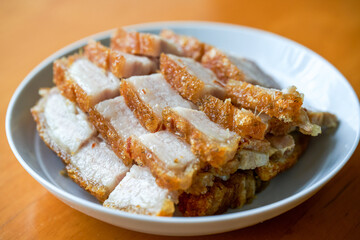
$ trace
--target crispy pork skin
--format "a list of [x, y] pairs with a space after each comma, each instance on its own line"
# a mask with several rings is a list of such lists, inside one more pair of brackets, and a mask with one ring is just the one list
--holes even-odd
[[183, 35], [179, 35], [170, 30], [162, 30], [160, 34], [160, 36], [172, 42], [176, 45], [178, 46], [178, 48], [182, 49], [184, 57], [188, 57], [192, 58], [197, 61], [200, 61], [202, 56], [204, 53], [204, 44], [197, 39], [193, 37]]
[[169, 131], [178, 135], [190, 144], [192, 152], [204, 163], [209, 163], [213, 166], [219, 168], [224, 164], [233, 158], [238, 148], [240, 136], [233, 132], [223, 128], [219, 125], [211, 121], [204, 112], [180, 107], [175, 108], [165, 108], [163, 115], [164, 124]]
[[190, 58], [185, 58], [179, 57], [169, 54], [162, 54], [160, 58], [160, 66], [161, 72], [166, 80], [170, 83], [171, 86], [179, 92], [182, 97], [191, 101], [196, 104], [198, 100], [208, 94], [213, 95], [221, 99], [223, 99], [225, 95], [225, 90], [213, 72], [206, 68], [201, 65], [201, 64]]
[[168, 53], [178, 55], [183, 55], [182, 51], [176, 45], [169, 41], [157, 35], [146, 33], [141, 33], [133, 31], [127, 31], [123, 28], [119, 28], [111, 38], [111, 49], [117, 50], [128, 53], [132, 54], [150, 56], [155, 57], [159, 57], [161, 53]]
[[245, 137], [259, 139], [263, 139], [267, 129], [267, 124], [263, 123], [260, 117], [255, 115], [254, 113], [248, 110], [244, 109], [240, 109], [232, 105], [230, 98], [223, 101], [211, 95], [207, 95], [199, 101], [200, 110], [204, 112], [211, 120], [225, 128], [235, 132], [241, 136], [241, 137]]
[[147, 75], [156, 72], [157, 68], [157, 63], [148, 57], [138, 56], [115, 50], [110, 49], [102, 45], [99, 42], [91, 41], [84, 48], [84, 56], [88, 58], [92, 62], [103, 69], [112, 73], [119, 78], [127, 78], [133, 76], [143, 75]]

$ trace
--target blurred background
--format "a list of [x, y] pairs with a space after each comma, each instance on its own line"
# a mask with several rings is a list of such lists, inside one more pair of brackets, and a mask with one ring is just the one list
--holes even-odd
[[[56, 51], [77, 40], [96, 33], [122, 26], [147, 22], [189, 20], [210, 21], [237, 24], [269, 31], [291, 39], [313, 50], [333, 64], [349, 81], [359, 96], [360, 92], [360, 0], [327, 0], [323, 1], [309, 0], [294, 1], [290, 0], [241, 0], [237, 1], [223, 0], [126, 0], [90, 0], [86, 1], [64, 0], [0, 0], [0, 79], [1, 83], [0, 94], [1, 98], [0, 105], [2, 121], [0, 127], [1, 132], [0, 145], [0, 170], [8, 174], [1, 174], [1, 188], [4, 195], [0, 199], [0, 239], [21, 238], [77, 238], [90, 237], [115, 238], [130, 237], [140, 239], [166, 239], [117, 228], [89, 217], [70, 208], [55, 198], [30, 177], [16, 160], [7, 143], [4, 127], [6, 108], [15, 89], [30, 71], [43, 60]], [[338, 239], [356, 239], [360, 234], [360, 191], [358, 187], [360, 183], [360, 153], [358, 148], [347, 165], [337, 176], [316, 195], [298, 207], [278, 217], [256, 226], [234, 232], [208, 237], [203, 239], [224, 239], [242, 236], [251, 239], [268, 239], [270, 235], [275, 239], [285, 238], [298, 239], [318, 239], [323, 237]], [[321, 208], [328, 203], [331, 198], [331, 208]], [[50, 211], [51, 215], [45, 214]]]

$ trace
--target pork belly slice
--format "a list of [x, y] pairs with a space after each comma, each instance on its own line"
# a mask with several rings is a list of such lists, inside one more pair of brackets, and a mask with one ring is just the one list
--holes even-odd
[[176, 134], [191, 144], [191, 150], [199, 158], [202, 163], [208, 163], [215, 167], [219, 168], [234, 157], [235, 154], [239, 145], [240, 137], [235, 133], [227, 129], [225, 129], [210, 120], [203, 112], [195, 110], [179, 107], [173, 108], [165, 108], [163, 112], [163, 118], [164, 124], [169, 131]]
[[178, 55], [183, 55], [182, 51], [176, 45], [169, 41], [157, 35], [146, 33], [141, 33], [133, 31], [127, 31], [120, 27], [111, 38], [111, 49], [117, 50], [128, 53], [132, 54], [150, 56], [155, 57], [159, 57], [161, 53], [168, 53]]
[[83, 188], [91, 193], [101, 202], [105, 201], [116, 186], [124, 177], [129, 168], [123, 164], [123, 163], [115, 154], [111, 149], [111, 147], [105, 143], [103, 139], [96, 137], [94, 137], [74, 155], [71, 158], [70, 162], [66, 167], [69, 177], [70, 177]]
[[172, 42], [176, 45], [178, 46], [178, 48], [182, 49], [184, 57], [188, 57], [192, 58], [197, 61], [200, 61], [202, 56], [204, 53], [204, 44], [197, 39], [191, 36], [179, 35], [170, 30], [161, 30], [160, 36]]
[[84, 56], [88, 58], [93, 63], [107, 71], [109, 71], [117, 77], [120, 78], [127, 78], [132, 76], [147, 75], [156, 72], [157, 68], [157, 64], [152, 60], [147, 57], [137, 56], [119, 51], [110, 49], [102, 45], [100, 42], [90, 41], [84, 48]]
[[227, 99], [223, 101], [211, 95], [207, 95], [199, 101], [200, 110], [204, 112], [212, 121], [222, 126], [223, 127], [235, 132], [241, 136], [241, 137], [245, 137], [259, 139], [263, 139], [267, 129], [267, 124], [263, 123], [260, 117], [255, 115], [254, 113], [250, 111], [245, 109], [241, 109], [237, 108], [231, 104], [231, 100]]
[[148, 168], [135, 165], [133, 165], [130, 170], [104, 203], [103, 206], [125, 211], [130, 213], [151, 215], [160, 216], [172, 216], [175, 210], [174, 202], [177, 202], [177, 193], [160, 187], [157, 185], [155, 179]]
[[140, 136], [148, 133], [141, 125], [138, 120], [134, 115], [132, 111], [128, 108], [122, 95], [113, 99], [106, 100], [99, 103], [93, 108], [89, 111], [90, 120], [112, 148], [116, 155], [120, 157], [126, 165], [130, 165], [132, 163], [132, 159], [127, 151], [129, 146], [129, 141], [128, 140], [130, 136]]
[[285, 122], [291, 122], [295, 120], [299, 114], [303, 101], [303, 94], [298, 93], [295, 87], [293, 86], [283, 91], [272, 89], [268, 89], [258, 86], [253, 85], [245, 82], [237, 81], [230, 80], [226, 86], [227, 95], [231, 99], [233, 103], [239, 106], [256, 111], [267, 114], [271, 117], [275, 117]]
[[95, 129], [88, 120], [87, 115], [82, 112], [74, 103], [62, 96], [57, 88], [50, 89], [41, 89], [40, 94], [42, 97], [36, 105], [31, 110], [33, 116], [37, 124], [37, 129], [40, 136], [48, 146], [56, 152], [60, 157], [65, 158], [66, 155], [71, 155], [77, 152], [85, 142], [97, 134]]
[[224, 213], [230, 208], [241, 208], [246, 203], [251, 202], [255, 195], [256, 185], [256, 181], [252, 171], [248, 171], [244, 172], [238, 172], [234, 174], [226, 181], [217, 179], [212, 187], [210, 187], [206, 194], [196, 195], [186, 193], [182, 193], [179, 197], [179, 203], [178, 207], [180, 212], [185, 216], [204, 216]]
[[290, 123], [294, 126], [298, 126], [301, 132], [308, 135], [316, 136], [322, 132], [320, 126], [311, 123], [305, 109], [301, 107], [303, 102], [303, 95], [296, 91], [296, 88], [293, 86], [281, 91], [274, 89], [269, 89], [239, 81], [229, 80], [226, 86], [227, 95], [235, 105], [249, 109], [253, 111], [266, 114], [270, 117], [274, 117], [285, 123]]
[[170, 85], [179, 92], [182, 97], [191, 101], [196, 104], [199, 99], [206, 95], [213, 95], [221, 99], [223, 99], [225, 95], [225, 89], [221, 86], [219, 81], [213, 72], [208, 69], [204, 68], [201, 64], [190, 58], [185, 58], [179, 57], [169, 54], [162, 54], [160, 58], [160, 66], [161, 72]]
[[54, 76], [54, 82], [58, 87], [63, 95], [72, 101], [76, 102], [83, 111], [88, 112], [91, 107], [104, 100], [118, 96], [120, 94], [119, 90], [120, 80], [111, 73], [105, 71], [87, 59], [78, 55], [67, 58], [63, 58], [55, 61], [53, 66]]
[[286, 150], [283, 155], [274, 154], [274, 157], [270, 159], [270, 161], [265, 165], [261, 167], [256, 168], [255, 171], [256, 173], [262, 181], [269, 181], [280, 173], [292, 167], [297, 162], [300, 157], [305, 151], [309, 143], [310, 137], [306, 135], [303, 135], [299, 133], [296, 133], [292, 135], [295, 142], [295, 146], [292, 151], [288, 151], [288, 154], [286, 154]]
[[31, 110], [34, 118], [37, 123], [37, 128], [40, 136], [49, 148], [53, 150], [64, 162], [69, 176], [82, 187], [96, 197], [100, 201], [104, 201], [110, 193], [125, 175], [128, 169], [115, 154], [111, 151], [109, 146], [103, 142], [103, 140], [95, 136], [97, 133], [88, 120], [86, 114], [81, 111], [74, 103], [66, 99], [62, 96], [57, 88], [40, 92], [43, 97]]
[[160, 73], [146, 76], [138, 76], [124, 79], [121, 84], [121, 95], [124, 96], [126, 103], [133, 112], [145, 129], [151, 132], [155, 132], [162, 128], [162, 110], [166, 107], [176, 107], [178, 106], [192, 109], [196, 107], [190, 102], [182, 98], [169, 84]]
[[269, 88], [274, 88], [279, 89], [280, 87], [271, 77], [266, 74], [253, 62], [244, 58], [241, 58], [229, 55], [214, 47], [206, 45], [205, 52], [200, 62], [206, 67], [212, 70], [221, 81], [226, 84], [228, 81], [230, 79], [238, 81], [244, 81], [253, 84], [258, 85]]
[[191, 151], [191, 146], [181, 140], [171, 133], [166, 131], [158, 131], [160, 132], [146, 134], [137, 138], [133, 136], [131, 144], [131, 152], [132, 156], [139, 165], [147, 166], [155, 177], [159, 186], [172, 190], [185, 190], [189, 188], [192, 182], [193, 177], [197, 172], [199, 168], [199, 160]]

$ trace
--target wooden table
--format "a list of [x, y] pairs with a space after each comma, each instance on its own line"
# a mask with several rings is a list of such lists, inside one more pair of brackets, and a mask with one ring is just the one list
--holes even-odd
[[[155, 0], [149, 1], [76, 1], [14, 0], [12, 1], [0, 1], [0, 90], [1, 122], [0, 199], [0, 239], [104, 239], [111, 238], [127, 239], [168, 239], [168, 238], [139, 233], [112, 226], [85, 215], [69, 207], [50, 194], [25, 171], [16, 160], [9, 147], [5, 135], [4, 122], [7, 105], [15, 89], [29, 72], [44, 59], [57, 50], [77, 40], [92, 34], [120, 26], [145, 22], [175, 20], [199, 20], [223, 22], [244, 25], [270, 31], [294, 40], [310, 48], [331, 62], [350, 82], [359, 95], [360, 89], [360, 0], [346, 1], [318, 1], [310, 0], [296, 1], [282, 0], [264, 1], [190, 0], [168, 1]], [[360, 150], [358, 147], [353, 156], [337, 176], [312, 198], [294, 209], [273, 219], [249, 228], [222, 234], [204, 237], [202, 239], [231, 239], [237, 237], [251, 239], [360, 239]]]

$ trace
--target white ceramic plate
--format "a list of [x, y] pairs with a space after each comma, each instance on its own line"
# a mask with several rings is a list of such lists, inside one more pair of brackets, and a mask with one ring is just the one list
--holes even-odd
[[[52, 79], [52, 61], [58, 58], [76, 52], [79, 48], [86, 44], [89, 38], [77, 42], [59, 51], [44, 61], [31, 72], [20, 85], [14, 94], [9, 105], [6, 118], [6, 131], [9, 143], [15, 155], [23, 167], [41, 184], [53, 194], [68, 205], [90, 216], [120, 227], [142, 232], [164, 235], [197, 235], [218, 233], [246, 227], [274, 217], [294, 207], [307, 199], [315, 193], [341, 169], [350, 157], [358, 144], [359, 136], [359, 103], [355, 93], [344, 77], [328, 62], [312, 51], [294, 42], [271, 33], [239, 26], [215, 23], [193, 22], [165, 22], [131, 26], [129, 28], [153, 33], [157, 33], [164, 28], [170, 28], [178, 33], [194, 36], [221, 49], [255, 60], [265, 71], [271, 75], [284, 87], [295, 84], [305, 95], [305, 103], [315, 109], [334, 113], [340, 118], [340, 126], [336, 131], [328, 132], [313, 139], [309, 148], [295, 167], [275, 178], [265, 190], [259, 194], [253, 202], [241, 209], [215, 216], [187, 218], [183, 217], [166, 218], [135, 215], [103, 207], [89, 194], [79, 187], [69, 179], [58, 174], [64, 167], [61, 161], [45, 146], [36, 133], [35, 124], [30, 114], [30, 109], [39, 98], [38, 93], [38, 88], [53, 86]], [[89, 37], [108, 44], [111, 31]]]

